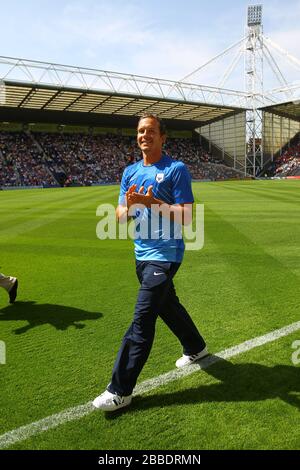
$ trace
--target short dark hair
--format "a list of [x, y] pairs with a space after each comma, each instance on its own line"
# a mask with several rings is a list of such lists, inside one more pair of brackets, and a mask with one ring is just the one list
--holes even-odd
[[149, 118], [156, 120], [158, 123], [161, 136], [162, 135], [166, 135], [167, 131], [166, 125], [165, 124], [163, 120], [156, 115], [151, 113], [145, 113], [140, 116], [137, 127], [139, 126], [140, 121], [144, 119]]

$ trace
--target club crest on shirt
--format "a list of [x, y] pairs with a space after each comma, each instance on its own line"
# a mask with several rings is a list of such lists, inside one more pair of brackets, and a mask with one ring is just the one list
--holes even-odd
[[161, 183], [164, 179], [164, 173], [157, 173], [156, 176], [156, 178], [155, 178], [158, 183]]

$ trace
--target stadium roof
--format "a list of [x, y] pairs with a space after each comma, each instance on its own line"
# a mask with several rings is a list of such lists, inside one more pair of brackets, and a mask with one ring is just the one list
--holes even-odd
[[291, 101], [289, 102], [276, 104], [274, 105], [261, 108], [264, 111], [279, 115], [280, 116], [294, 120], [299, 121], [300, 121], [300, 100], [296, 101]]
[[5, 93], [0, 101], [0, 120], [3, 116], [20, 115], [37, 115], [37, 111], [51, 115], [64, 112], [66, 118], [71, 113], [83, 113], [87, 116], [101, 116], [135, 118], [145, 112], [155, 113], [166, 120], [177, 121], [195, 126], [206, 124], [243, 111], [246, 94], [231, 90], [147, 77], [136, 76], [98, 70], [59, 65], [19, 59], [0, 57], [0, 75]]
[[165, 119], [173, 119], [193, 121], [204, 123], [211, 122], [242, 110], [238, 108], [217, 105], [170, 99], [163, 99], [117, 93], [110, 93], [91, 90], [86, 90], [71, 88], [64, 88], [26, 83], [9, 82], [5, 82], [5, 102], [3, 107], [37, 110], [90, 113], [94, 113], [121, 116], [137, 116], [145, 112], [149, 112], [154, 113]]

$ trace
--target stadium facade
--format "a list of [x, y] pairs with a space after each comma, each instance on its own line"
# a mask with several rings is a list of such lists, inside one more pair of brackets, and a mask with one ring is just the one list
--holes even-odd
[[[300, 102], [298, 98], [300, 85], [284, 85], [265, 93], [263, 89], [262, 61], [266, 53], [270, 62], [270, 40], [264, 37], [262, 31], [260, 6], [248, 8], [248, 28], [246, 37], [225, 51], [239, 45], [239, 56], [243, 50], [246, 56], [245, 69], [247, 88], [245, 92], [218, 87], [205, 86], [188, 82], [193, 73], [179, 81], [175, 81], [55, 64], [0, 56], [0, 130], [11, 130], [30, 129], [35, 125], [35, 130], [76, 130], [98, 134], [106, 130], [133, 135], [139, 115], [146, 112], [153, 113], [164, 119], [173, 136], [188, 136], [194, 134], [211, 154], [246, 176], [254, 177], [260, 174], [269, 163], [275, 160], [300, 131]], [[300, 68], [300, 62], [290, 55], [290, 59]], [[289, 101], [281, 102], [282, 96], [289, 97]], [[231, 63], [231, 69], [224, 72], [226, 77], [233, 67]]]

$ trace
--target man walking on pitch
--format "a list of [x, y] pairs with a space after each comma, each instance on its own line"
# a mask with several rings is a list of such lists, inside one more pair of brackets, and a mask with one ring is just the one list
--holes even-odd
[[181, 232], [182, 225], [189, 225], [192, 221], [192, 205], [194, 201], [191, 186], [191, 178], [184, 164], [162, 153], [162, 147], [166, 140], [165, 126], [158, 117], [150, 114], [140, 117], [137, 132], [137, 141], [143, 156], [142, 160], [126, 168], [122, 177], [119, 201], [116, 214], [120, 223], [127, 222], [129, 216], [133, 216], [136, 224], [135, 246], [136, 272], [141, 286], [138, 294], [133, 321], [124, 337], [114, 365], [111, 381], [106, 391], [92, 401], [95, 407], [107, 411], [117, 410], [130, 404], [132, 399], [132, 393], [139, 375], [149, 355], [154, 338], [156, 320], [159, 315], [173, 333], [177, 336], [183, 348], [183, 356], [175, 362], [177, 367], [182, 367], [208, 355], [205, 342], [189, 315], [176, 296], [173, 279], [181, 264], [184, 252], [184, 244]]
[[4, 288], [7, 292], [9, 296], [10, 302], [10, 303], [14, 303], [15, 299], [16, 299], [18, 286], [18, 281], [16, 277], [8, 276], [3, 275], [5, 274], [0, 273], [0, 287]]

